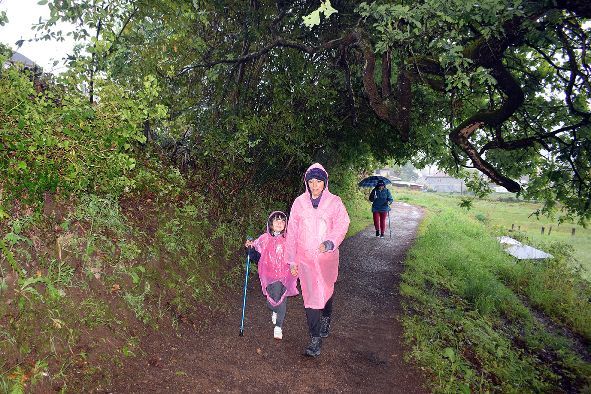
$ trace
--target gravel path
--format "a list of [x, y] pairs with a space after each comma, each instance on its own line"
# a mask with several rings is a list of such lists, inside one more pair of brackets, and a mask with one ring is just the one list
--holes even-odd
[[237, 306], [228, 313], [215, 316], [201, 329], [196, 331], [188, 326], [182, 327], [178, 337], [153, 334], [142, 342], [146, 354], [128, 361], [122, 370], [115, 372], [113, 386], [105, 391], [122, 393], [173, 392], [282, 392], [425, 393], [425, 378], [419, 369], [403, 360], [404, 347], [402, 337], [402, 328], [398, 318], [401, 314], [399, 284], [405, 256], [414, 239], [422, 214], [421, 209], [404, 203], [395, 203], [391, 213], [392, 237], [377, 238], [372, 226], [345, 241], [341, 246], [341, 263], [339, 277], [335, 291], [333, 319], [330, 337], [323, 341], [322, 354], [316, 359], [305, 358], [303, 351], [309, 340], [301, 296], [290, 298], [281, 342], [273, 339], [273, 327], [261, 293], [258, 277], [251, 281], [248, 297], [244, 337], [238, 337], [241, 311], [241, 294], [238, 290], [233, 302]]

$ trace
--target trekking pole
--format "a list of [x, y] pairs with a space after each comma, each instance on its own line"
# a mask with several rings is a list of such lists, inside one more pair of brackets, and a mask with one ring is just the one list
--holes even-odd
[[388, 219], [389, 235], [391, 239], [392, 236], [391, 228], [390, 219], [390, 211], [388, 211]]
[[[244, 320], [245, 316], [246, 300], [247, 291], [248, 279], [250, 263], [250, 254], [249, 252], [250, 246], [247, 250], [246, 269], [244, 285], [243, 292], [243, 297], [242, 310], [241, 319], [240, 332], [239, 336], [243, 336], [244, 330]], [[247, 240], [252, 240], [252, 238], [247, 236]]]

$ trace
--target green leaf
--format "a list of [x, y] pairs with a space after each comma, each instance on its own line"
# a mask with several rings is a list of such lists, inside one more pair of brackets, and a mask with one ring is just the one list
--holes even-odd
[[448, 347], [444, 349], [443, 354], [445, 357], [452, 361], [455, 359], [455, 353], [453, 349], [449, 347]]
[[458, 202], [458, 206], [467, 210], [468, 210], [472, 209], [473, 205], [472, 206], [473, 202], [472, 199], [468, 198], [462, 198], [460, 202], [459, 204]]
[[5, 219], [10, 218], [10, 216], [1, 206], [0, 208], [0, 221]]
[[9, 250], [4, 241], [4, 239], [0, 239], [0, 249], [6, 258], [13, 269], [17, 274], [18, 275], [20, 275], [21, 271], [21, 270], [19, 266], [14, 257], [13, 253]]
[[34, 284], [39, 283], [45, 282], [46, 281], [45, 278], [41, 277], [29, 277], [31, 278], [24, 279], [20, 284], [21, 289], [23, 290], [29, 287]]
[[135, 284], [138, 284], [140, 282], [140, 278], [138, 274], [136, 272], [132, 271], [129, 273], [132, 278], [132, 282]]
[[36, 4], [41, 5], [46, 5], [48, 2], [48, 0], [41, 0]]

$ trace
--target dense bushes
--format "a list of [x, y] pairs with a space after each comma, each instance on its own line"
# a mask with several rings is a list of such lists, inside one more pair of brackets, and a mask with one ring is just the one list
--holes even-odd
[[16, 67], [10, 67], [0, 71], [0, 143], [3, 148], [0, 152], [0, 176], [3, 193], [2, 206], [13, 199], [22, 200], [29, 203], [40, 202], [43, 192], [82, 193], [96, 193], [118, 195], [134, 186], [128, 174], [137, 165], [132, 151], [135, 144], [145, 140], [140, 128], [143, 121], [151, 116], [161, 116], [165, 114], [163, 107], [148, 107], [149, 97], [157, 92], [151, 81], [147, 80], [143, 91], [133, 96], [116, 86], [105, 81], [96, 81], [101, 99], [92, 106], [77, 88], [77, 81], [71, 76], [63, 76], [43, 92], [37, 93], [26, 72]]

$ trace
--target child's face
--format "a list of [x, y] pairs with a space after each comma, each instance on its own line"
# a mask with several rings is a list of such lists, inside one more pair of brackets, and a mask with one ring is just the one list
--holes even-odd
[[282, 218], [274, 218], [272, 222], [272, 231], [275, 232], [282, 232], [285, 228], [286, 223], [285, 222]]

